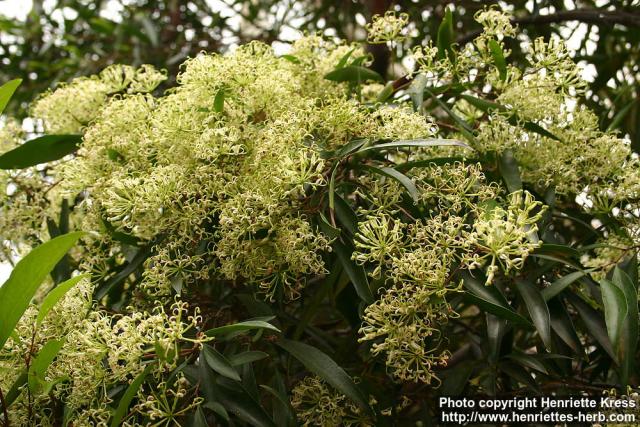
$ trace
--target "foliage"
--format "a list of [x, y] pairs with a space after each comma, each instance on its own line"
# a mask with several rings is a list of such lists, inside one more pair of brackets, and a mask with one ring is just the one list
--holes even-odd
[[[3, 403], [5, 425], [77, 425], [401, 425], [434, 417], [433, 402], [438, 395], [513, 395], [552, 388], [568, 393], [586, 389], [601, 392], [638, 385], [638, 243], [639, 161], [628, 140], [599, 128], [597, 115], [582, 102], [588, 87], [559, 38], [537, 39], [526, 49], [526, 65], [512, 62], [507, 40], [518, 33], [507, 14], [488, 7], [474, 14], [483, 31], [467, 44], [455, 45], [453, 12], [446, 14], [435, 39], [411, 50], [415, 68], [408, 76], [388, 83], [370, 68], [371, 59], [362, 46], [309, 34], [293, 43], [289, 54], [279, 57], [269, 45], [253, 40], [227, 55], [201, 54], [185, 61], [173, 87], [154, 96], [165, 75], [151, 66], [111, 65], [96, 76], [78, 78], [38, 97], [29, 110], [47, 132], [82, 136], [77, 153], [58, 148], [43, 166], [15, 122], [8, 121], [2, 132], [7, 154], [24, 167], [1, 174], [10, 191], [4, 199], [1, 228], [7, 262], [42, 241], [80, 229], [91, 232], [52, 271], [48, 294], [36, 295], [0, 352], [0, 390], [12, 398]], [[393, 46], [404, 41], [406, 16], [389, 13], [373, 18], [368, 38]], [[38, 315], [39, 300], [49, 313]]]

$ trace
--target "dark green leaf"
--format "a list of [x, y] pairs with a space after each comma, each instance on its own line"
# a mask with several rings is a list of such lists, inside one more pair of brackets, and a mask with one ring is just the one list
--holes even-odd
[[552, 351], [553, 343], [551, 333], [551, 321], [548, 307], [540, 291], [536, 288], [534, 284], [525, 280], [516, 280], [516, 287], [520, 293], [524, 301], [528, 311], [539, 334], [546, 347], [549, 351]]
[[372, 411], [368, 403], [368, 399], [361, 389], [355, 384], [350, 376], [327, 355], [316, 348], [306, 344], [299, 342], [287, 340], [283, 340], [277, 343], [281, 347], [301, 362], [308, 370], [317, 375], [360, 406], [364, 410], [369, 414], [373, 415]]
[[514, 192], [522, 189], [522, 181], [520, 175], [518, 164], [511, 150], [507, 149], [499, 156], [499, 169], [509, 192]]
[[112, 418], [110, 423], [111, 427], [118, 427], [125, 418], [128, 413], [128, 409], [132, 401], [140, 388], [146, 377], [152, 369], [153, 365], [147, 365], [147, 367], [139, 374], [136, 377], [129, 385], [120, 400]]
[[362, 168], [371, 172], [384, 176], [391, 178], [399, 182], [407, 191], [409, 195], [410, 195], [414, 202], [417, 202], [419, 198], [419, 193], [416, 187], [414, 182], [408, 177], [395, 169], [387, 167], [380, 167], [365, 165], [363, 165]]
[[211, 337], [224, 335], [232, 333], [248, 331], [254, 329], [267, 329], [275, 331], [280, 333], [280, 330], [271, 324], [263, 320], [256, 320], [254, 319], [215, 328], [206, 331], [206, 335]]
[[362, 266], [356, 264], [351, 258], [352, 251], [343, 244], [338, 241], [336, 241], [333, 245], [334, 250], [343, 267], [352, 283], [359, 297], [368, 304], [374, 303], [374, 298], [369, 285], [366, 273]]
[[548, 301], [557, 295], [561, 292], [567, 287], [573, 283], [577, 280], [588, 274], [588, 271], [577, 271], [568, 274], [558, 279], [542, 290], [542, 294], [545, 300]]
[[368, 81], [374, 81], [383, 82], [384, 80], [377, 72], [361, 66], [350, 65], [333, 70], [325, 75], [325, 79], [337, 82], [347, 82], [359, 84]]
[[453, 57], [453, 44], [455, 39], [453, 21], [453, 16], [451, 8], [446, 8], [445, 15], [438, 29], [437, 38], [438, 58], [443, 59], [450, 55]]
[[16, 148], [0, 155], [0, 169], [21, 169], [60, 159], [69, 154], [75, 152], [78, 148], [82, 140], [81, 135], [46, 135], [26, 142], [20, 145]]
[[464, 286], [468, 291], [465, 297], [485, 311], [504, 319], [528, 328], [532, 326], [528, 320], [521, 316], [512, 309], [502, 294], [493, 286], [486, 286], [473, 277], [469, 273], [463, 274], [464, 280]]
[[33, 296], [48, 274], [66, 253], [85, 233], [81, 232], [76, 232], [57, 237], [35, 248], [21, 260], [16, 265], [7, 281], [0, 288], [0, 348], [2, 348], [29, 304]]
[[451, 139], [446, 139], [435, 138], [431, 139], [401, 140], [391, 142], [368, 146], [357, 151], [357, 153], [360, 153], [368, 151], [388, 149], [396, 149], [410, 147], [425, 147], [448, 146], [456, 146], [468, 149], [472, 149], [470, 146], [460, 141]]
[[229, 360], [211, 346], [205, 345], [202, 351], [204, 358], [209, 367], [219, 374], [236, 381], [241, 381], [241, 378], [237, 372], [232, 366]]
[[351, 207], [342, 197], [335, 193], [334, 201], [335, 213], [337, 218], [339, 222], [351, 235], [355, 235], [357, 232], [358, 225], [358, 220], [357, 216]]
[[[601, 286], [605, 319], [608, 335], [614, 349], [619, 350], [620, 344], [620, 340], [622, 332], [624, 321], [627, 315], [628, 307], [624, 292], [609, 280], [603, 279], [600, 282]], [[617, 356], [616, 360], [621, 363], [618, 350], [616, 351]]]
[[553, 299], [548, 302], [552, 328], [559, 337], [577, 354], [582, 355], [584, 352], [583, 348], [572, 321], [563, 303], [557, 299]]
[[235, 354], [229, 357], [229, 361], [232, 366], [240, 366], [244, 364], [251, 363], [267, 358], [270, 354], [260, 351], [246, 351], [246, 352]]
[[611, 345], [611, 342], [608, 336], [606, 327], [601, 315], [578, 296], [572, 293], [567, 293], [566, 295], [570, 302], [576, 309], [580, 317], [586, 326], [585, 330], [596, 339], [596, 340], [607, 353], [613, 358], [615, 358], [615, 354]]

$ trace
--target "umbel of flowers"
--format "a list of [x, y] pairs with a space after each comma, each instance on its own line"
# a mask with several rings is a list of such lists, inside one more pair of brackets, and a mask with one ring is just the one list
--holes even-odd
[[[416, 111], [401, 93], [385, 103], [381, 85], [324, 78], [338, 66], [368, 64], [363, 47], [307, 35], [292, 44], [290, 55], [278, 56], [264, 43], [251, 42], [226, 55], [202, 54], [185, 62], [174, 87], [161, 94], [152, 93], [167, 76], [151, 67], [110, 66], [97, 76], [77, 79], [39, 97], [30, 110], [48, 133], [82, 133], [82, 144], [76, 155], [48, 164], [45, 168], [3, 172], [3, 183], [11, 189], [2, 201], [0, 232], [8, 250], [26, 251], [34, 242], [46, 239], [48, 219], [56, 216], [62, 200], [73, 201], [69, 227], [93, 232], [71, 256], [79, 261], [78, 272], [91, 275], [66, 296], [36, 330], [35, 311], [24, 316], [16, 333], [0, 351], [0, 388], [7, 391], [23, 368], [26, 360], [52, 338], [68, 337], [46, 373], [52, 384], [38, 393], [23, 393], [9, 409], [9, 418], [15, 425], [52, 424], [51, 399], [63, 402], [72, 425], [108, 425], [113, 404], [108, 391], [113, 385], [130, 383], [143, 369], [144, 358], [156, 357], [151, 373], [160, 389], [141, 388], [126, 425], [168, 422], [195, 409], [202, 401], [185, 375], [171, 376], [182, 348], [196, 353], [208, 339], [200, 333], [206, 304], [193, 297], [207, 287], [250, 287], [271, 303], [291, 304], [311, 281], [330, 273], [326, 258], [342, 238], [325, 231], [343, 222], [334, 209], [335, 198], [355, 208], [352, 263], [367, 272], [373, 288], [373, 301], [363, 309], [358, 339], [396, 382], [438, 385], [436, 369], [446, 365], [451, 353], [440, 330], [447, 321], [458, 316], [449, 302], [463, 291], [459, 271], [468, 271], [492, 287], [496, 278], [517, 274], [533, 251], [541, 245], [537, 227], [547, 208], [528, 191], [506, 188], [491, 166], [477, 160], [508, 152], [517, 160], [523, 181], [541, 193], [553, 186], [559, 198], [571, 200], [581, 193], [591, 201], [585, 208], [604, 212], [618, 206], [625, 220], [624, 226], [606, 238], [616, 242], [616, 251], [601, 251], [586, 261], [605, 270], [636, 240], [637, 221], [633, 215], [640, 186], [637, 161], [624, 140], [598, 129], [596, 116], [577, 101], [586, 87], [561, 41], [535, 40], [529, 47], [530, 67], [523, 69], [496, 63], [495, 45], [508, 57], [503, 39], [516, 35], [507, 15], [490, 9], [476, 15], [485, 30], [472, 42], [458, 48], [454, 59], [430, 44], [415, 49], [413, 81], [429, 88], [453, 82], [471, 86], [480, 80], [500, 108], [485, 110], [462, 97], [452, 112], [466, 121], [486, 115], [473, 132], [448, 134], [462, 145], [377, 148], [386, 142], [431, 139], [441, 135], [435, 120]], [[348, 399], [315, 376], [302, 379], [292, 392], [292, 403], [304, 425], [358, 425], [370, 422]], [[132, 259], [114, 232], [153, 248], [140, 277], [125, 285], [123, 295], [91, 299], [95, 285], [109, 278], [111, 269]], [[406, 38], [404, 15], [386, 14], [368, 25], [371, 42], [401, 42]], [[18, 145], [23, 135], [15, 123], [8, 122], [2, 131], [5, 148]], [[371, 166], [420, 164], [402, 169], [404, 178]], [[103, 309], [105, 298], [122, 300], [117, 314]], [[531, 122], [546, 132], [529, 130]], [[367, 167], [346, 169], [355, 162]], [[358, 149], [344, 150], [358, 140]]]

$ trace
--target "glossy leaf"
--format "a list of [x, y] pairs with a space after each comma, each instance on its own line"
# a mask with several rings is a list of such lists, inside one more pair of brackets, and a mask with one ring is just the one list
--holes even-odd
[[2, 114], [8, 103], [16, 90], [22, 82], [22, 79], [15, 79], [9, 81], [1, 86], [0, 87], [0, 114]]
[[64, 340], [51, 340], [44, 344], [34, 359], [29, 367], [28, 376], [28, 385], [31, 392], [40, 392], [42, 388], [47, 386], [45, 378], [46, 371], [57, 355], [64, 344]]
[[589, 273], [586, 271], [577, 271], [568, 274], [558, 279], [545, 288], [541, 292], [546, 302], [553, 298], [560, 293], [566, 288], [573, 283]]
[[325, 79], [337, 82], [348, 82], [358, 84], [368, 81], [373, 81], [382, 82], [385, 80], [378, 73], [370, 69], [360, 66], [351, 65], [336, 69], [328, 73], [324, 77]]
[[508, 190], [511, 193], [522, 189], [522, 181], [520, 175], [518, 164], [511, 150], [506, 150], [499, 156], [499, 168]]
[[241, 381], [241, 378], [238, 373], [233, 367], [228, 359], [212, 347], [206, 344], [203, 348], [202, 352], [204, 359], [210, 368], [219, 374], [236, 381]]
[[76, 232], [57, 237], [35, 248], [21, 260], [16, 265], [7, 281], [0, 288], [0, 348], [3, 347], [37, 290], [48, 275], [67, 252], [84, 234], [83, 232]]
[[304, 343], [287, 340], [281, 340], [278, 345], [300, 361], [308, 370], [317, 375], [353, 401], [369, 414], [373, 414], [369, 406], [367, 397], [359, 387], [355, 384], [350, 376], [327, 355], [316, 348]]
[[66, 293], [70, 290], [79, 282], [83, 279], [88, 278], [89, 274], [82, 274], [74, 277], [58, 285], [51, 290], [42, 301], [36, 320], [36, 325], [40, 325], [48, 313]]
[[352, 251], [343, 244], [337, 241], [332, 245], [343, 268], [349, 277], [359, 297], [368, 304], [374, 303], [374, 298], [370, 288], [366, 273], [363, 267], [355, 263], [351, 258]]
[[392, 168], [386, 167], [378, 167], [365, 165], [363, 168], [371, 172], [384, 176], [391, 178], [397, 181], [406, 189], [408, 193], [415, 202], [417, 202], [419, 198], [419, 193], [415, 184], [411, 179], [397, 170]]
[[21, 169], [52, 161], [61, 159], [65, 156], [74, 152], [78, 149], [83, 137], [79, 135], [48, 135], [30, 140], [7, 152], [0, 156], [0, 169]]
[[223, 326], [211, 329], [205, 332], [206, 335], [212, 337], [220, 336], [232, 333], [243, 332], [254, 329], [264, 329], [271, 330], [277, 332], [281, 332], [278, 328], [264, 320], [257, 320], [249, 320], [233, 324]]
[[488, 45], [494, 60], [494, 63], [499, 72], [500, 80], [505, 81], [507, 76], [507, 68], [505, 59], [504, 54], [501, 47], [497, 41], [493, 39], [488, 41]]
[[525, 280], [515, 280], [516, 287], [524, 301], [528, 311], [539, 334], [547, 349], [551, 351], [553, 347], [553, 343], [551, 335], [551, 321], [548, 307], [540, 292], [533, 283]]
[[116, 427], [120, 426], [122, 421], [124, 421], [130, 405], [144, 381], [146, 377], [152, 369], [153, 365], [148, 365], [141, 373], [139, 373], [136, 377], [128, 386], [124, 394], [120, 399], [117, 407], [111, 420], [110, 427]]

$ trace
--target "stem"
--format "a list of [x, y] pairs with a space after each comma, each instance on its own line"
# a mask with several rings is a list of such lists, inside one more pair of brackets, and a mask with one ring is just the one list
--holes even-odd
[[8, 413], [7, 406], [1, 388], [0, 389], [0, 403], [2, 406], [3, 411], [4, 419], [3, 425], [6, 427], [9, 427], [10, 423]]

